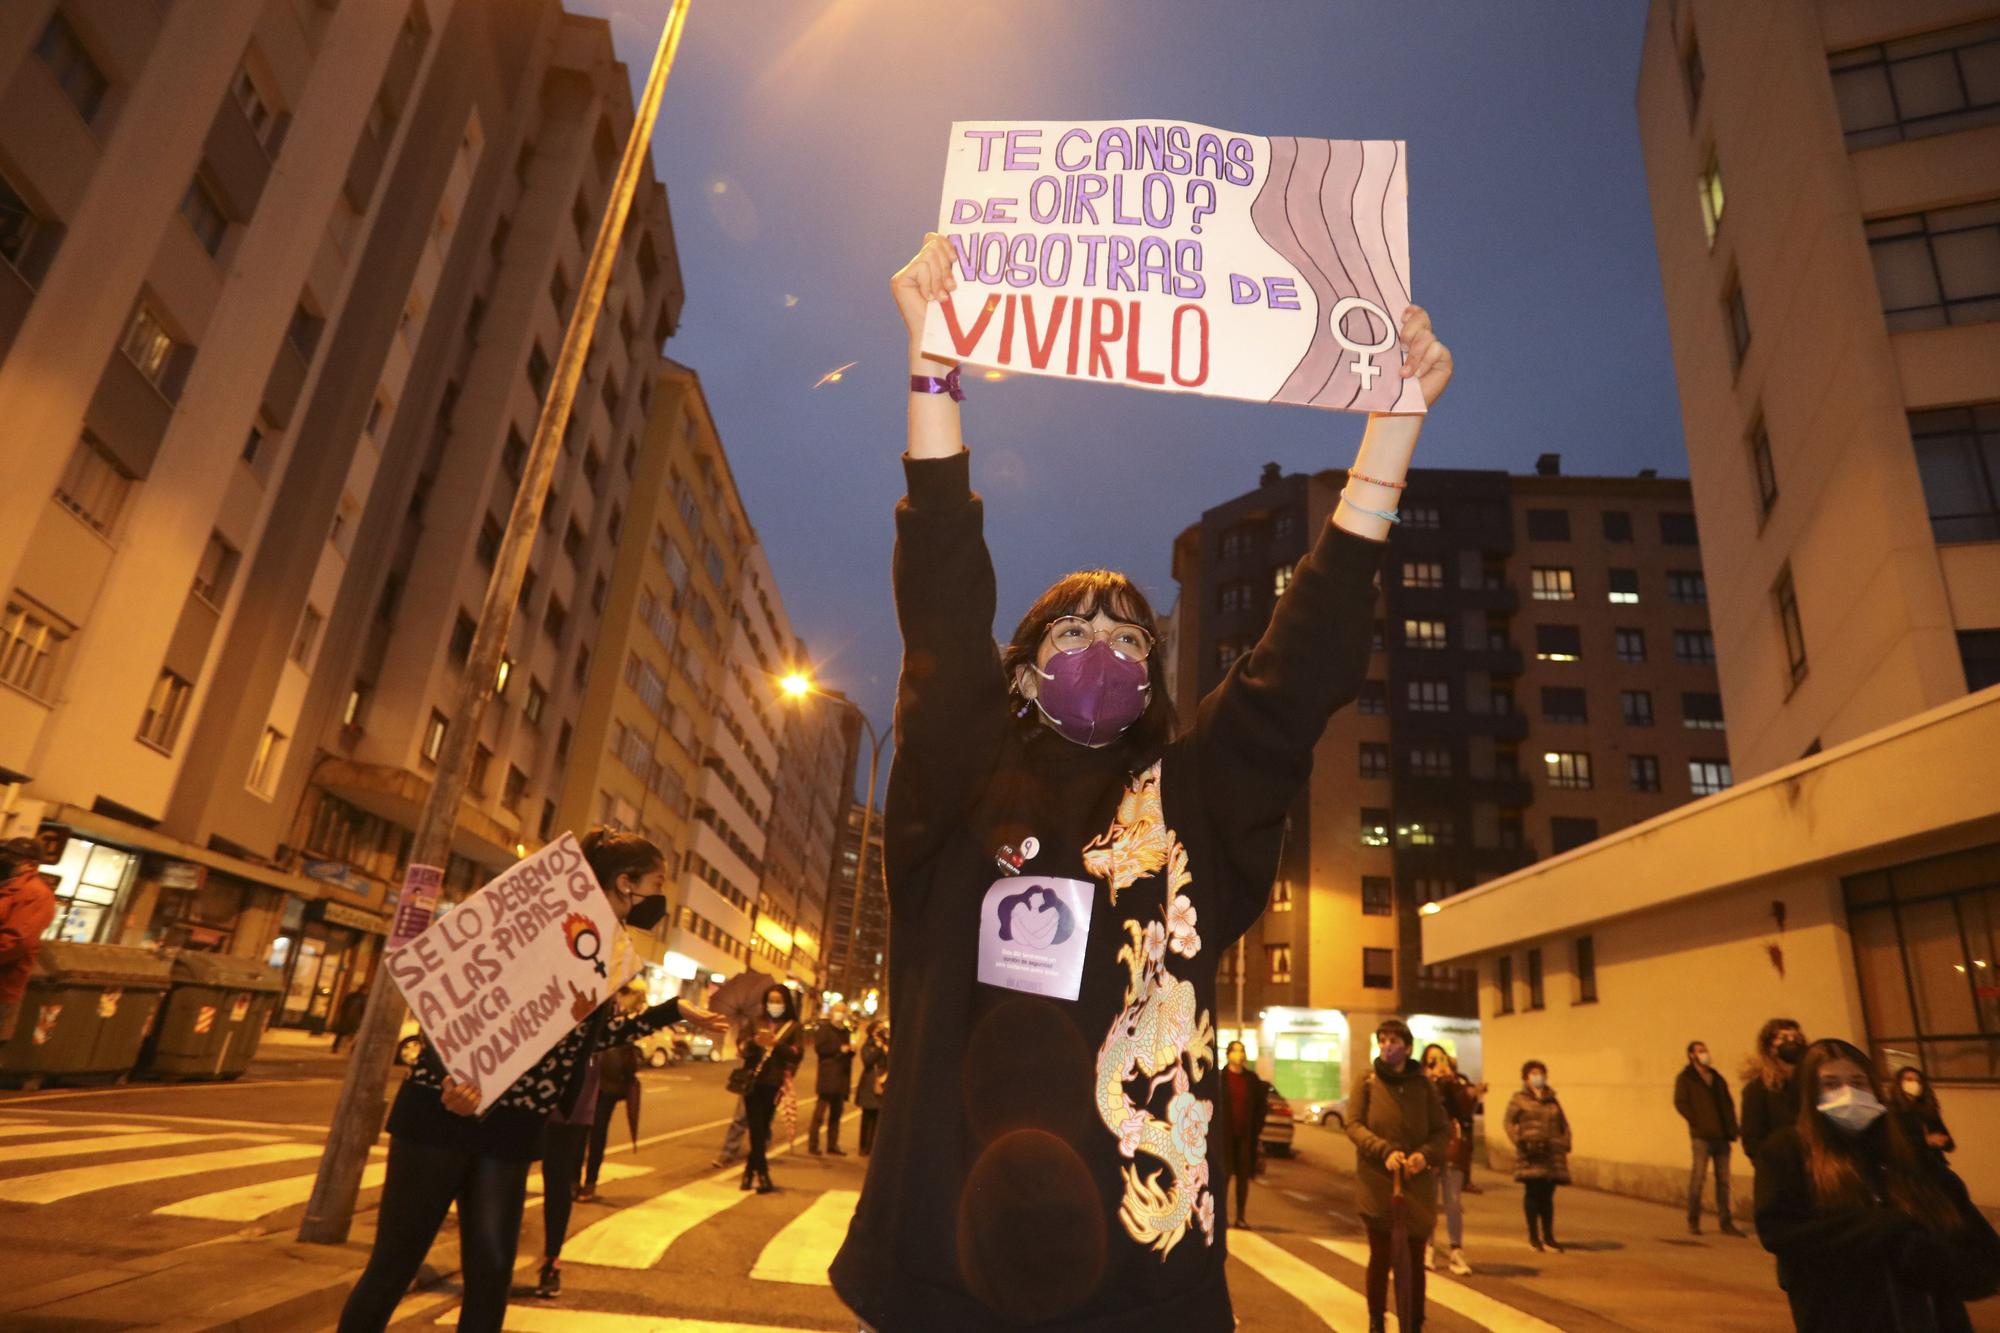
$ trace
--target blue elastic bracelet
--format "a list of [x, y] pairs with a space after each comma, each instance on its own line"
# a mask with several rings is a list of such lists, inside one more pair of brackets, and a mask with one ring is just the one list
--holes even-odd
[[1373, 509], [1358, 505], [1349, 499], [1343, 491], [1339, 498], [1340, 502], [1345, 504], [1359, 512], [1380, 518], [1391, 524], [1399, 524], [1401, 520], [1396, 511]]

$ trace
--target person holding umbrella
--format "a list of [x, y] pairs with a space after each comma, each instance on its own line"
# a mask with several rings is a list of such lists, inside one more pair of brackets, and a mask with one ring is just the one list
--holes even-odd
[[1369, 1248], [1366, 1288], [1371, 1333], [1384, 1330], [1390, 1269], [1395, 1269], [1399, 1321], [1409, 1331], [1421, 1325], [1425, 1306], [1424, 1247], [1436, 1226], [1438, 1170], [1445, 1164], [1452, 1124], [1435, 1083], [1412, 1058], [1413, 1035], [1405, 1020], [1393, 1016], [1382, 1021], [1375, 1033], [1379, 1054], [1350, 1097], [1346, 1132], [1356, 1147], [1356, 1203], [1367, 1232]]
[[[740, 1031], [745, 1025], [755, 1023], [762, 1013], [765, 993], [777, 980], [772, 975], [753, 969], [749, 969], [718, 984], [708, 1000], [711, 1010], [724, 1018], [732, 1031]], [[743, 1154], [748, 1132], [747, 1110], [743, 1099], [739, 1094], [733, 1116], [713, 1165], [719, 1167], [730, 1165]], [[739, 1056], [746, 1053], [739, 1049]]]

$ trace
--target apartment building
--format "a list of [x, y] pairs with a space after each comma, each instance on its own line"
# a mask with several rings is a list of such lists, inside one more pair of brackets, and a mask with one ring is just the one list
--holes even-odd
[[[1578, 1181], [1670, 1199], [1686, 1188], [1680, 1123], [1658, 1092], [1698, 1036], [1727, 1064], [1751, 1049], [1758, 1023], [1775, 1012], [1870, 1049], [1884, 1078], [1906, 1064], [1924, 1069], [1955, 1121], [1990, 1122], [2000, 1110], [2000, 992], [1992, 986], [1994, 884], [2000, 876], [2000, 672], [2000, 81], [2000, 6], [1949, 0], [1870, 5], [1831, 0], [1654, 0], [1648, 16], [1636, 95], [1736, 785], [1446, 902], [1422, 924], [1427, 960], [1478, 968], [1483, 1042], [1497, 1066], [1560, 1048], [1572, 1116], [1606, 1128], [1570, 1160]], [[1972, 1135], [1951, 1161], [1981, 1205], [2000, 1202], [2000, 1144]]]
[[847, 804], [831, 886], [827, 952], [828, 968], [827, 990], [848, 1000], [859, 1015], [885, 1011], [888, 978], [889, 912], [883, 859], [881, 811], [877, 810], [868, 820], [865, 873], [860, 866], [865, 807], [852, 800]]
[[[1415, 469], [1388, 547], [1368, 674], [1357, 702], [1336, 716], [1316, 750], [1312, 780], [1293, 811], [1266, 915], [1220, 964], [1221, 1026], [1264, 1048], [1281, 1088], [1314, 1098], [1337, 1096], [1343, 1077], [1325, 1066], [1355, 1068], [1381, 1014], [1426, 1015], [1431, 1034], [1471, 1049], [1477, 992], [1470, 969], [1424, 965], [1419, 916], [1455, 894], [1727, 784], [1726, 751], [1687, 483], [1663, 478], [1564, 477], [1553, 453], [1531, 474]], [[1175, 677], [1184, 716], [1252, 648], [1336, 502], [1345, 473], [1287, 474], [1268, 466], [1256, 489], [1208, 511], [1176, 541]]]
[[1747, 778], [2000, 681], [2000, 82], [2000, 6], [1963, 0], [1912, 0], [1894, 6], [1789, 0], [1769, 5], [1655, 3], [1648, 28], [1637, 106], [1693, 485], [1710, 575], [1735, 768]]
[[[493, 550], [630, 116], [629, 76], [614, 60], [607, 24], [566, 15], [556, 3], [323, 5], [312, 0], [235, 0], [159, 7], [65, 0], [10, 6], [0, 21], [0, 219], [0, 405], [23, 447], [7, 452], [0, 575], [9, 597], [0, 643], [0, 758], [9, 826], [58, 825], [73, 832], [62, 864], [65, 937], [220, 949], [287, 968], [283, 1021], [318, 1023], [365, 971], [388, 886], [410, 836]], [[564, 733], [580, 699], [651, 376], [682, 299], [664, 191], [649, 178], [640, 192], [577, 411], [454, 848], [453, 883], [471, 885], [548, 832]]]

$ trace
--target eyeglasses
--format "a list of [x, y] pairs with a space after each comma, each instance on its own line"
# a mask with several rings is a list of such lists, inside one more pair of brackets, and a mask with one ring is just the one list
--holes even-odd
[[1113, 650], [1130, 660], [1143, 662], [1149, 656], [1154, 644], [1153, 636], [1139, 625], [1118, 624], [1099, 632], [1084, 618], [1074, 615], [1057, 618], [1050, 626], [1048, 632], [1051, 643], [1058, 651], [1068, 654], [1084, 651], [1102, 636]]

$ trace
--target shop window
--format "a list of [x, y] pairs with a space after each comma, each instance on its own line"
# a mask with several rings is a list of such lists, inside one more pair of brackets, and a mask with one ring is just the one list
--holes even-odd
[[126, 896], [136, 877], [139, 856], [78, 837], [70, 837], [59, 860], [43, 867], [44, 873], [54, 875], [55, 918], [44, 938], [81, 942], [111, 943]]

